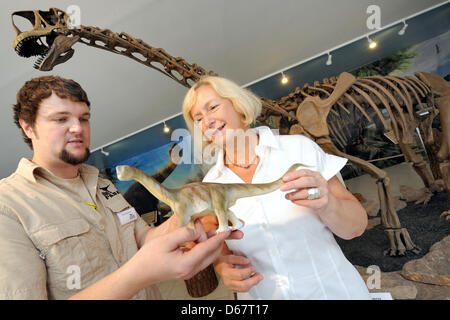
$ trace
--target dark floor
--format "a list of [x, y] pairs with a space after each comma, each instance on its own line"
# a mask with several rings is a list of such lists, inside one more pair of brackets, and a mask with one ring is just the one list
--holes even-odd
[[376, 265], [380, 267], [381, 271], [387, 272], [401, 270], [404, 264], [408, 261], [423, 257], [429, 250], [432, 245], [450, 234], [450, 221], [439, 217], [442, 212], [450, 209], [450, 198], [446, 192], [442, 192], [433, 196], [430, 202], [425, 206], [421, 204], [415, 206], [414, 202], [409, 202], [407, 207], [397, 212], [401, 223], [408, 231], [414, 243], [423, 250], [418, 254], [407, 252], [405, 256], [396, 257], [386, 256], [382, 253], [389, 248], [389, 242], [387, 237], [381, 224], [367, 231], [360, 237], [350, 240], [345, 240], [335, 237], [347, 258], [352, 264], [366, 267], [370, 265]]

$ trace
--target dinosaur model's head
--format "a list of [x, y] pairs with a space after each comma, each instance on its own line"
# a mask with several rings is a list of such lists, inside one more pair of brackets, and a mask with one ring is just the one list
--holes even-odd
[[[71, 47], [79, 40], [79, 36], [73, 36], [68, 26], [69, 16], [62, 10], [55, 8], [51, 8], [47, 11], [34, 10], [32, 11], [17, 11], [12, 14], [12, 21], [13, 27], [16, 33], [16, 36], [13, 42], [13, 47], [18, 54], [24, 57], [39, 56], [34, 65], [35, 68], [42, 71], [48, 71], [52, 70], [54, 66], [67, 61], [72, 57], [74, 51]], [[31, 30], [25, 31], [21, 31], [16, 25], [14, 19], [20, 19], [16, 17], [22, 17], [29, 21], [33, 26]]]

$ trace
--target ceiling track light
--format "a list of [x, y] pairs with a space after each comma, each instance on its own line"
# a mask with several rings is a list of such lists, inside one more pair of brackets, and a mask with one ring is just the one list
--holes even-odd
[[367, 35], [368, 36], [366, 36], [369, 43], [369, 48], [371, 49], [375, 49], [377, 46], [377, 42], [373, 40]]
[[284, 86], [285, 85], [287, 84], [289, 80], [288, 77], [285, 76], [283, 72], [281, 72], [282, 75], [281, 82]]
[[328, 58], [326, 62], [326, 66], [327, 64], [328, 66], [332, 64], [332, 56], [328, 51]]
[[163, 132], [165, 133], [169, 133], [170, 132], [170, 128], [166, 125], [165, 121], [163, 122], [164, 124]]
[[398, 35], [402, 36], [403, 35], [404, 35], [406, 30], [408, 26], [408, 24], [406, 24], [405, 20], [401, 21], [403, 22], [403, 26], [402, 28], [398, 33]]
[[106, 156], [109, 156], [111, 154], [108, 152], [103, 150], [103, 148], [101, 148], [101, 153]]

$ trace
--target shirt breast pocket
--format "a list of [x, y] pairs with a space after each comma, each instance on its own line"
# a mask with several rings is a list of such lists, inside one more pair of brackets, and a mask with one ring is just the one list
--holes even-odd
[[47, 283], [49, 287], [55, 287], [63, 291], [68, 290], [67, 284], [67, 280], [73, 270], [80, 270], [80, 283], [88, 283], [90, 279], [89, 275], [92, 275], [92, 267], [89, 262], [86, 252], [94, 248], [89, 248], [90, 241], [88, 240], [90, 228], [89, 223], [82, 219], [74, 219], [62, 223], [48, 226], [41, 229], [33, 233], [32, 237], [37, 247], [40, 251], [41, 258], [45, 260], [47, 271]]
[[113, 197], [103, 202], [105, 206], [110, 211], [118, 227], [119, 235], [118, 241], [121, 241], [122, 247], [126, 252], [127, 257], [128, 256], [133, 254], [137, 251], [137, 247], [135, 235], [135, 228], [138, 212], [129, 210], [125, 212], [128, 209], [132, 208], [126, 200], [121, 194], [118, 194]]

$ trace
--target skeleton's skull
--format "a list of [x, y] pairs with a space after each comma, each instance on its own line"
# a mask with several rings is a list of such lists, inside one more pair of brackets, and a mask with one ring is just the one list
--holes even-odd
[[[73, 36], [68, 27], [69, 16], [62, 10], [55, 8], [50, 8], [49, 11], [41, 11], [37, 10], [31, 11], [20, 11], [12, 13], [12, 21], [13, 27], [16, 33], [16, 36], [13, 42], [13, 47], [18, 54], [24, 57], [39, 56], [34, 65], [35, 68], [44, 71], [51, 71], [55, 65], [62, 63], [70, 59], [75, 51], [71, 48], [75, 42], [79, 41], [79, 36]], [[31, 30], [25, 31], [21, 31], [16, 25], [14, 20], [17, 15], [26, 19], [33, 25]]]

